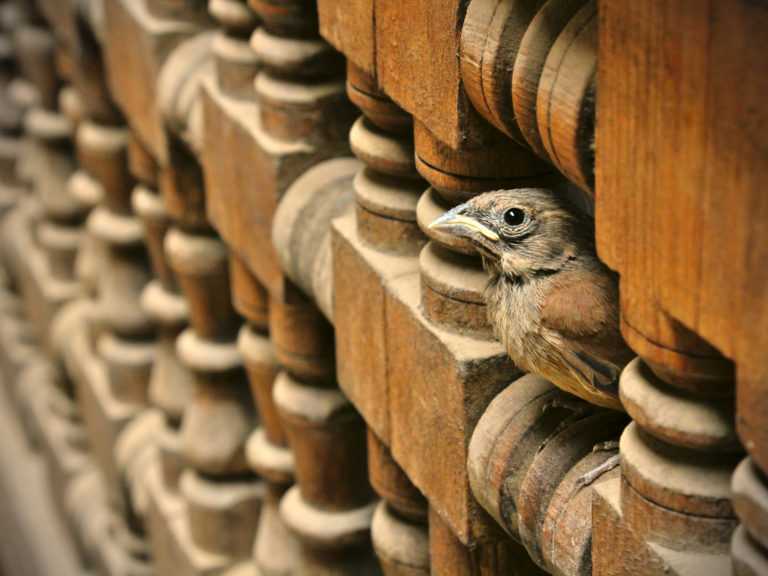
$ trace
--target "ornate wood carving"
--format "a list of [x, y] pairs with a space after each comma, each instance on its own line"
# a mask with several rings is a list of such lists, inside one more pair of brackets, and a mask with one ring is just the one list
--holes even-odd
[[[27, 437], [48, 464], [53, 499], [89, 572], [113, 575], [169, 574], [239, 576], [525, 574], [760, 574], [768, 570], [765, 411], [764, 249], [765, 29], [768, 13], [759, 2], [552, 0], [0, 0], [0, 375]], [[595, 212], [598, 255], [620, 275], [621, 334], [637, 355], [620, 376], [621, 414], [570, 397], [536, 375], [521, 375], [495, 338], [485, 314], [486, 273], [471, 245], [427, 227], [442, 212], [488, 189], [549, 186]]]

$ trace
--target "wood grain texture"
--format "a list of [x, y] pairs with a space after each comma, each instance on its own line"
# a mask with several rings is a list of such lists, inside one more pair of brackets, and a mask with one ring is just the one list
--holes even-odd
[[320, 34], [333, 46], [345, 55], [348, 60], [369, 74], [376, 76], [376, 37], [374, 29], [375, 22], [374, 15], [375, 0], [317, 0]]
[[[640, 301], [656, 299], [662, 308], [737, 362], [739, 377], [739, 432], [764, 470], [768, 465], [768, 430], [756, 417], [768, 410], [764, 394], [758, 393], [768, 371], [764, 355], [768, 314], [765, 292], [768, 252], [765, 226], [754, 224], [765, 220], [768, 206], [761, 188], [768, 171], [765, 136], [768, 114], [762, 95], [768, 90], [766, 66], [768, 7], [761, 3], [733, 1], [702, 4], [683, 1], [668, 3], [647, 0], [643, 2], [601, 2], [597, 158], [597, 236], [600, 255], [614, 268], [631, 271], [623, 286], [627, 321], [659, 343], [675, 344], [662, 334], [664, 322], [639, 309]], [[697, 356], [713, 355], [699, 348]]]
[[467, 94], [475, 107], [491, 124], [519, 142], [525, 142], [516, 121], [511, 98], [512, 67], [527, 28], [542, 4], [542, 0], [529, 0], [514, 2], [502, 0], [474, 0], [469, 4], [461, 33], [461, 48], [460, 57], [462, 78]]
[[553, 163], [572, 181], [585, 190], [591, 190], [593, 183], [593, 146], [596, 58], [597, 23], [595, 2], [589, 2], [580, 9], [558, 37], [548, 55], [540, 78], [536, 108], [539, 131], [543, 145]]
[[470, 105], [461, 87], [458, 53], [460, 48], [458, 32], [463, 14], [463, 3], [458, 0], [378, 0], [376, 4], [376, 65], [378, 82], [384, 91], [399, 105], [432, 130], [440, 141], [455, 148], [469, 137]]
[[[768, 206], [760, 187], [768, 171], [765, 132], [768, 114], [763, 95], [768, 87], [766, 66], [768, 7], [762, 3], [739, 1], [696, 3], [689, 1], [599, 2], [599, 38], [596, 194], [597, 243], [600, 255], [622, 275], [623, 335], [663, 382], [652, 385], [663, 393], [667, 385], [722, 399], [686, 407], [673, 398], [657, 401], [678, 412], [673, 427], [665, 431], [660, 415], [631, 410], [648, 433], [682, 446], [692, 443], [685, 427], [694, 411], [713, 406], [719, 411], [728, 406], [731, 387], [728, 364], [718, 357], [720, 352], [735, 362], [737, 385], [736, 427], [757, 468], [768, 468], [765, 385], [768, 368], [765, 358], [768, 311], [765, 292], [768, 257], [765, 222]], [[719, 550], [724, 558], [733, 524], [732, 512], [724, 509], [716, 520], [705, 520], [704, 498], [688, 499], [681, 508], [688, 515], [671, 523], [645, 499], [661, 502], [660, 485], [668, 496], [681, 491], [669, 489], [686, 458], [693, 458], [700, 469], [684, 482], [686, 494], [694, 490], [691, 479], [701, 480], [704, 461], [700, 452], [675, 456], [675, 465], [664, 473], [642, 466], [656, 477], [652, 484], [638, 484], [634, 465], [623, 474], [640, 491], [621, 498], [624, 510], [643, 511], [624, 516], [638, 536], [688, 543], [687, 549]], [[748, 573], [765, 560], [739, 529], [731, 544], [736, 573]], [[733, 466], [710, 452], [706, 459], [707, 471], [720, 467], [720, 504], [728, 506], [728, 476]], [[740, 502], [759, 497], [760, 484], [737, 485]], [[754, 509], [736, 509], [754, 526]], [[699, 417], [696, 428], [707, 427], [707, 436], [717, 429]], [[626, 453], [633, 460], [641, 451]], [[636, 448], [655, 446], [647, 441]], [[730, 437], [726, 417], [724, 432]], [[707, 437], [708, 449], [716, 447]]]
[[458, 204], [481, 192], [495, 189], [529, 187], [550, 183], [556, 172], [547, 162], [538, 158], [530, 151], [497, 131], [489, 135], [488, 140], [481, 146], [470, 145], [453, 148], [443, 143], [437, 135], [432, 133], [424, 123], [416, 121], [414, 125], [414, 141], [416, 156], [416, 167], [422, 177], [451, 204]]
[[548, 54], [563, 29], [584, 4], [586, 0], [548, 0], [535, 15], [521, 40], [512, 71], [511, 92], [515, 119], [524, 138], [534, 151], [541, 156], [547, 157], [539, 132], [537, 117], [537, 100], [539, 83]]

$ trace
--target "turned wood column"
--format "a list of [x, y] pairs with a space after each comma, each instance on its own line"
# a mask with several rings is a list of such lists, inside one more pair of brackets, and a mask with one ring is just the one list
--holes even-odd
[[237, 241], [239, 229], [221, 208], [239, 217], [248, 216], [247, 212], [234, 205], [233, 193], [252, 193], [252, 182], [241, 174], [244, 167], [238, 166], [233, 170], [228, 169], [229, 163], [238, 164], [240, 153], [247, 154], [239, 143], [218, 141], [220, 135], [238, 133], [238, 123], [256, 119], [254, 78], [259, 68], [259, 58], [250, 46], [250, 37], [258, 31], [259, 18], [243, 0], [214, 0], [209, 2], [209, 12], [219, 26], [212, 48], [215, 61], [215, 81], [207, 87], [204, 99], [206, 131], [210, 138], [204, 146], [202, 155], [205, 177], [208, 184], [207, 199], [208, 214], [227, 243], [229, 250], [229, 287], [234, 308], [245, 321], [238, 334], [237, 345], [245, 366], [252, 397], [259, 414], [259, 425], [251, 431], [245, 449], [247, 464], [264, 482], [265, 488], [252, 551], [253, 564], [259, 573], [277, 576], [290, 574], [298, 559], [298, 548], [293, 535], [288, 531], [278, 513], [279, 500], [293, 481], [293, 459], [271, 394], [278, 367], [269, 336], [268, 315], [268, 293], [239, 254], [243, 248]]
[[461, 74], [468, 97], [475, 109], [492, 125], [521, 145], [529, 148], [540, 157], [550, 162], [570, 180], [584, 190], [594, 190], [594, 140], [597, 52], [597, 2], [593, 0], [528, 0], [512, 3], [496, 0], [471, 0], [461, 29], [460, 58]]
[[355, 210], [334, 222], [334, 324], [336, 328], [338, 377], [341, 388], [365, 418], [368, 429], [368, 471], [374, 489], [383, 500], [377, 506], [372, 525], [372, 539], [382, 570], [387, 574], [429, 574], [429, 562], [426, 501], [392, 457], [388, 446], [390, 439], [389, 397], [386, 378], [386, 322], [383, 316], [384, 293], [381, 286], [389, 280], [416, 266], [416, 256], [425, 240], [416, 222], [416, 201], [426, 186], [415, 171], [411, 135], [411, 119], [379, 90], [374, 80], [350, 63], [347, 73], [347, 95], [364, 112], [350, 130], [350, 142], [353, 152], [364, 163], [354, 177]]
[[[693, 563], [723, 571], [730, 562], [728, 551], [736, 520], [731, 497], [731, 476], [743, 450], [736, 435], [733, 412], [733, 366], [706, 343], [646, 301], [632, 296], [641, 293], [642, 282], [634, 283], [629, 275], [622, 278], [622, 331], [628, 343], [640, 356], [627, 366], [621, 376], [620, 389], [622, 403], [633, 420], [622, 435], [620, 446], [622, 478], [618, 495], [606, 487], [600, 494], [595, 514], [595, 541], [593, 546], [596, 574], [611, 574], [618, 570], [649, 570], [671, 565], [675, 574], [689, 574], [688, 569], [675, 563], [676, 554], [682, 554]], [[615, 549], [617, 541], [622, 548], [635, 550], [631, 566], [622, 563], [608, 550]]]
[[180, 428], [183, 414], [192, 396], [193, 378], [189, 369], [180, 359], [176, 350], [176, 339], [188, 325], [189, 315], [187, 303], [181, 293], [176, 277], [164, 248], [164, 240], [171, 222], [158, 191], [158, 165], [136, 135], [132, 134], [129, 143], [129, 158], [131, 171], [137, 182], [132, 193], [133, 209], [142, 221], [144, 236], [154, 275], [141, 294], [141, 306], [156, 327], [157, 336], [154, 361], [149, 379], [148, 398], [151, 404], [160, 410], [163, 416], [157, 441], [163, 484], [172, 494], [178, 490], [178, 483], [184, 464], [181, 446]]
[[166, 237], [165, 248], [188, 304], [190, 327], [184, 330], [177, 339], [177, 352], [182, 362], [193, 375], [194, 391], [183, 412], [181, 431], [182, 450], [186, 467], [180, 479], [180, 489], [187, 507], [186, 520], [194, 545], [221, 558], [227, 564], [250, 555], [264, 489], [263, 484], [252, 476], [246, 458], [246, 441], [257, 420], [250, 395], [242, 357], [238, 349], [236, 337], [240, 322], [232, 307], [230, 296], [227, 249], [221, 240], [204, 229], [173, 227]]
[[[528, 374], [514, 381], [494, 398], [481, 417], [472, 435], [467, 464], [473, 494], [486, 511], [518, 542], [522, 544], [538, 566], [549, 573], [592, 575], [592, 554], [593, 528], [591, 518], [593, 486], [602, 481], [616, 482], [619, 474], [616, 458], [618, 439], [627, 422], [626, 416], [616, 411], [597, 408], [560, 390], [539, 376]], [[519, 559], [514, 564], [522, 568], [527, 563]], [[539, 572], [528, 563], [528, 571]]]
[[[114, 452], [120, 431], [147, 405], [150, 372], [154, 359], [154, 326], [140, 304], [142, 291], [151, 277], [141, 223], [133, 211], [130, 200], [134, 182], [128, 170], [128, 132], [125, 127], [105, 125], [91, 120], [80, 124], [78, 131], [78, 156], [83, 173], [78, 176], [77, 185], [86, 196], [94, 185], [102, 193], [100, 202], [92, 211], [88, 219], [88, 232], [91, 238], [83, 250], [93, 250], [92, 255], [80, 254], [84, 277], [93, 279], [95, 325], [91, 328], [97, 354], [104, 364], [109, 391], [102, 391], [98, 382], [83, 383], [88, 389], [81, 394], [93, 449], [104, 474], [109, 498], [126, 514], [131, 514], [130, 505], [125, 498]], [[91, 277], [86, 265], [90, 256], [93, 267]], [[110, 433], [104, 434], [104, 420]]]
[[364, 422], [335, 384], [333, 329], [317, 308], [289, 284], [284, 300], [270, 302], [270, 332], [278, 361], [283, 369], [276, 379], [273, 394], [294, 458], [297, 485], [290, 489], [281, 501], [280, 510], [283, 519], [301, 542], [301, 559], [297, 570], [299, 574], [311, 574], [318, 570], [332, 571], [339, 574], [363, 574], [376, 573], [370, 549], [370, 525], [373, 512], [372, 493], [367, 477]]
[[240, 260], [233, 256], [230, 261], [231, 287], [235, 308], [247, 320], [239, 332], [238, 346], [245, 363], [252, 395], [260, 415], [260, 426], [251, 433], [246, 449], [249, 466], [267, 483], [253, 551], [253, 558], [256, 568], [265, 575], [280, 576], [291, 574], [298, 562], [299, 551], [298, 544], [293, 534], [289, 532], [279, 513], [280, 500], [294, 481], [294, 457], [288, 446], [288, 440], [273, 397], [274, 384], [279, 370], [279, 366], [269, 334], [269, 298], [267, 292]]

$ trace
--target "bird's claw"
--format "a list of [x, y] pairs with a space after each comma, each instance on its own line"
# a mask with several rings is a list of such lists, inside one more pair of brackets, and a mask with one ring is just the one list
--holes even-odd
[[575, 415], [581, 416], [591, 411], [591, 406], [582, 400], [568, 395], [557, 395], [544, 405], [542, 409], [544, 411], [557, 408], [565, 409], [570, 411]]
[[616, 440], [611, 440], [609, 441], [601, 442], [593, 446], [592, 453], [600, 452], [609, 451], [614, 451], [619, 449], [619, 442]]
[[577, 490], [583, 488], [592, 484], [601, 476], [617, 467], [620, 463], [620, 458], [619, 453], [610, 457], [601, 464], [588, 472], [577, 479], [576, 484]]

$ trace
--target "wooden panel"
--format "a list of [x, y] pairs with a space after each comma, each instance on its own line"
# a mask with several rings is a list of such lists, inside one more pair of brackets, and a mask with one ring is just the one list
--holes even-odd
[[374, 0], [318, 0], [318, 11], [320, 30], [321, 35], [332, 45], [344, 54], [347, 59], [368, 73], [375, 76], [376, 70], [375, 60], [376, 54], [374, 23]]
[[376, 0], [376, 53], [378, 80], [381, 87], [395, 102], [423, 123], [442, 141], [455, 148], [466, 138], [469, 109], [468, 100], [460, 86], [459, 53], [459, 31], [462, 18], [462, 2], [458, 0]]
[[142, 2], [115, 0], [105, 3], [105, 36], [104, 51], [111, 91], [117, 103], [129, 119], [129, 123], [156, 159], [164, 163], [168, 161], [167, 138], [158, 102], [156, 101], [157, 79], [162, 65], [169, 53], [181, 42], [200, 30], [188, 23], [171, 21], [160, 21], [151, 15]]
[[[213, 98], [209, 89], [203, 95], [206, 141], [217, 145], [204, 146], [201, 156], [206, 182], [207, 217], [229, 245], [255, 272], [263, 284], [277, 293], [281, 293], [282, 279], [276, 255], [270, 243], [271, 227], [271, 216], [275, 210], [277, 193], [274, 189], [276, 167], [269, 155], [262, 152], [248, 122], [256, 117], [252, 104]], [[229, 104], [227, 108], [217, 105], [217, 101]]]
[[597, 235], [599, 251], [608, 264], [622, 272], [623, 310], [635, 327], [649, 337], [658, 337], [667, 329], [640, 308], [653, 301], [737, 363], [740, 382], [740, 433], [763, 467], [768, 467], [768, 431], [757, 415], [768, 411], [760, 390], [766, 371], [765, 353], [768, 316], [765, 287], [768, 279], [768, 204], [761, 186], [768, 175], [768, 157], [765, 136], [768, 118], [764, 95], [768, 92], [768, 36], [768, 5], [742, 0], [715, 2], [644, 0], [601, 1], [600, 6], [600, 44], [597, 146]]
[[[618, 261], [618, 252], [633, 244], [650, 259], [663, 255], [665, 266], [652, 276], [663, 304], [688, 326], [698, 331], [732, 357], [736, 351], [724, 321], [736, 323], [740, 320], [734, 313], [739, 297], [738, 278], [748, 278], [745, 255], [750, 235], [760, 230], [742, 224], [748, 217], [757, 218], [757, 193], [768, 166], [760, 136], [768, 119], [768, 112], [759, 110], [761, 96], [768, 88], [766, 65], [758, 60], [766, 53], [768, 42], [758, 33], [768, 22], [768, 9], [738, 1], [713, 3], [708, 10], [691, 1], [647, 2], [605, 2], [601, 9], [601, 44], [599, 148], [598, 166], [602, 196], [598, 204], [600, 252], [616, 268], [630, 268]], [[610, 228], [614, 222], [621, 226], [633, 219], [639, 222], [627, 234]], [[647, 219], [637, 217], [647, 212]]]

